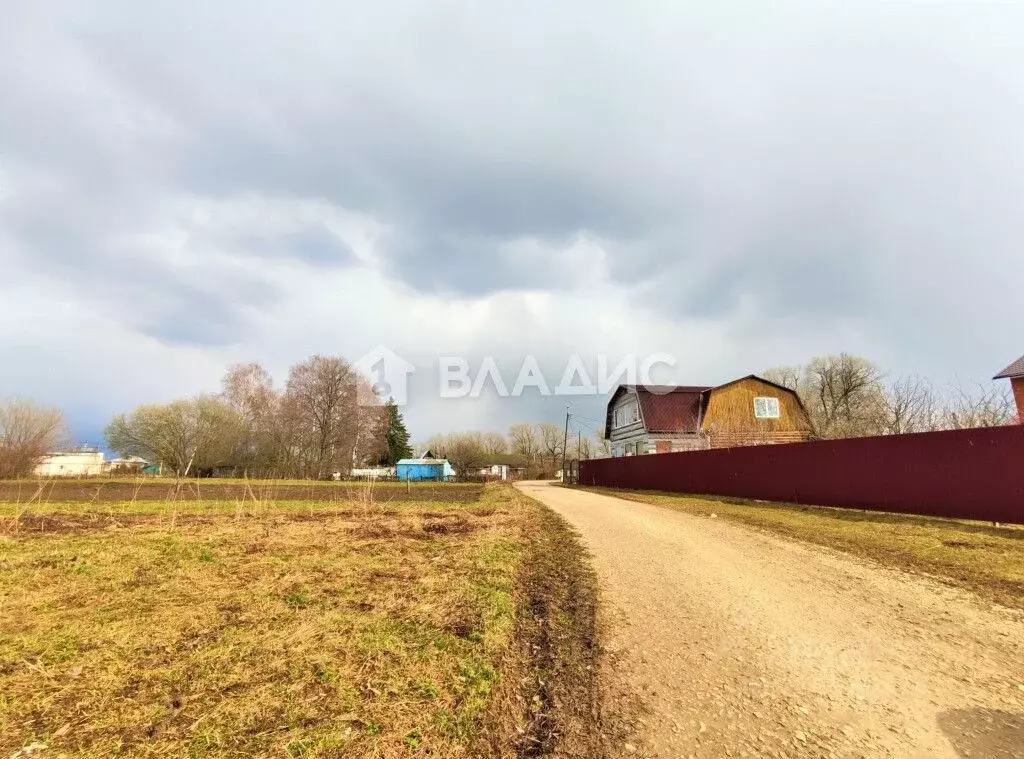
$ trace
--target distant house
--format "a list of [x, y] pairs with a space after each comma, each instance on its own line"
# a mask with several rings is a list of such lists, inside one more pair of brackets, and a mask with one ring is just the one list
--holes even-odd
[[455, 472], [449, 462], [445, 459], [430, 458], [425, 457], [416, 459], [403, 459], [398, 462], [396, 468], [396, 475], [399, 480], [406, 481], [441, 481], [449, 479], [455, 476]]
[[103, 467], [104, 473], [115, 474], [140, 474], [149, 465], [149, 461], [137, 456], [128, 456], [128, 457], [112, 459], [104, 462]]
[[[354, 468], [349, 472], [349, 476], [356, 479], [370, 479], [370, 480], [394, 478], [396, 475], [396, 468], [392, 467], [377, 466], [373, 467]], [[340, 480], [344, 477], [342, 472], [336, 472], [332, 475], [334, 480]]]
[[485, 464], [476, 470], [477, 475], [484, 478], [506, 481], [520, 479], [526, 475], [526, 464], [522, 457], [511, 455], [506, 456], [488, 456]]
[[613, 394], [607, 406], [605, 433], [613, 456], [623, 456], [774, 443], [802, 442], [811, 437], [811, 426], [806, 412], [798, 396], [793, 390], [753, 375], [747, 376], [719, 386], [652, 386], [622, 385]]
[[1009, 379], [1011, 383], [1011, 387], [1015, 401], [1017, 412], [1017, 419], [1018, 423], [1024, 424], [1024, 356], [1022, 356], [1008, 366], [996, 375], [993, 379]]
[[75, 477], [98, 476], [104, 473], [104, 455], [99, 449], [87, 446], [83, 446], [77, 450], [50, 453], [43, 457], [36, 466], [34, 472], [35, 476], [44, 477]]

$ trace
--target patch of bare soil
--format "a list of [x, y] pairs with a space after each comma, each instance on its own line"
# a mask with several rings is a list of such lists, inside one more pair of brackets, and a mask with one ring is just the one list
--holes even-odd
[[[152, 514], [135, 513], [114, 515], [108, 514], [84, 512], [55, 512], [34, 513], [32, 512], [9, 518], [0, 518], [0, 534], [19, 534], [26, 536], [41, 534], [53, 535], [89, 532], [131, 527], [157, 521], [158, 517]], [[206, 523], [212, 521], [212, 517], [193, 515], [187, 515], [178, 520], [182, 523]]]
[[[87, 480], [50, 480], [42, 483], [0, 482], [0, 502], [99, 503], [139, 501], [179, 501], [192, 502], [205, 500], [346, 502], [362, 498], [368, 486], [349, 483], [276, 484], [271, 481], [250, 481], [205, 483], [201, 478], [178, 483], [163, 481], [142, 482], [116, 481], [91, 482]], [[410, 488], [392, 485], [371, 488], [374, 502], [392, 502], [396, 501], [474, 503], [480, 499], [484, 485], [417, 484]]]
[[[382, 540], [399, 538], [430, 539], [434, 537], [466, 535], [487, 525], [486, 517], [468, 517], [458, 512], [444, 513], [434, 512], [427, 518], [413, 512], [408, 518], [399, 518], [387, 513], [366, 515], [354, 510], [313, 510], [297, 512], [276, 512], [246, 517], [273, 523], [306, 522], [321, 522], [337, 520], [352, 520], [351, 528], [357, 539]], [[139, 512], [116, 514], [98, 512], [30, 511], [15, 517], [0, 518], [0, 534], [17, 534], [23, 537], [83, 533], [150, 525], [165, 525], [172, 522], [180, 527], [232, 522], [235, 518], [234, 514], [156, 513]]]

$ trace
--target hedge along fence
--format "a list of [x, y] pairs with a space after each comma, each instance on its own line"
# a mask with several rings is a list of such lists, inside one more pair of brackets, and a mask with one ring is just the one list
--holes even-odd
[[1024, 425], [759, 446], [581, 461], [580, 483], [586, 485], [712, 495], [1012, 523], [1024, 523]]

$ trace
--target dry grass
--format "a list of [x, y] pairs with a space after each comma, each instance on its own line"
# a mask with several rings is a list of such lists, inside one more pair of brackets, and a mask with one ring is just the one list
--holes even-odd
[[814, 507], [666, 493], [593, 488], [598, 492], [671, 508], [702, 516], [714, 515], [783, 535], [867, 557], [888, 565], [922, 572], [976, 592], [993, 601], [1012, 608], [1024, 609], [1024, 528], [1017, 526], [995, 527], [986, 523], [835, 508]]
[[[561, 527], [537, 519], [540, 508], [508, 487], [485, 489], [476, 503], [382, 504], [369, 495], [346, 504], [249, 502], [78, 505], [73, 512], [51, 505], [7, 504], [0, 513], [0, 756], [36, 743], [48, 746], [44, 756], [211, 756], [348, 757], [524, 755], [539, 712], [552, 724], [569, 724], [554, 707], [528, 695], [538, 664], [533, 606], [538, 593], [538, 535], [555, 535]], [[550, 613], [586, 632], [586, 610], [563, 609], [564, 592]], [[579, 556], [560, 567], [569, 577], [585, 577]], [[567, 647], [553, 646], [556, 663]], [[585, 693], [587, 682], [568, 685]]]

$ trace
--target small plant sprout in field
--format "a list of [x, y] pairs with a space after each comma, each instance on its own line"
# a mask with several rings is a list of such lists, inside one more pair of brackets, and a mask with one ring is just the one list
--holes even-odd
[[422, 731], [417, 727], [406, 734], [404, 738], [404, 742], [409, 748], [418, 749], [422, 741]]
[[40, 480], [34, 493], [23, 506], [17, 510], [12, 521], [12, 525], [13, 531], [17, 532], [23, 516], [29, 512], [34, 504], [41, 507], [46, 503], [45, 497], [47, 494], [46, 483], [44, 480]]
[[433, 681], [427, 680], [421, 680], [412, 682], [412, 691], [419, 697], [426, 700], [433, 700], [438, 698], [440, 694], [439, 687]]
[[375, 483], [373, 479], [368, 479], [366, 482], [358, 484], [349, 491], [354, 495], [354, 500], [361, 510], [364, 516], [369, 515], [371, 511], [376, 511]]

